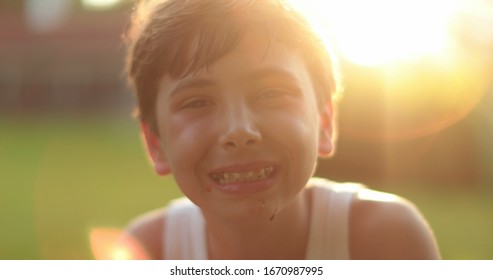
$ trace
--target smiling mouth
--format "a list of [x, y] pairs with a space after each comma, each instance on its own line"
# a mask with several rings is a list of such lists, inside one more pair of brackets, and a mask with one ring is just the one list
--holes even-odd
[[243, 182], [251, 182], [263, 180], [267, 178], [274, 172], [274, 166], [268, 166], [270, 167], [261, 168], [245, 172], [225, 172], [213, 173], [210, 175], [213, 180], [220, 184], [242, 183]]

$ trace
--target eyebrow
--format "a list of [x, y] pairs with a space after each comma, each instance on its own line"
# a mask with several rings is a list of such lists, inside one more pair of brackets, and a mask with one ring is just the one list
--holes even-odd
[[198, 78], [200, 79], [187, 79], [180, 81], [177, 85], [172, 91], [170, 95], [171, 96], [172, 96], [184, 89], [210, 87], [215, 85], [215, 83], [211, 80]]
[[[279, 77], [284, 79], [288, 79], [294, 82], [299, 82], [296, 76], [290, 72], [281, 68], [273, 67], [268, 67], [253, 72], [247, 75], [246, 78], [247, 81], [251, 81], [260, 80], [268, 78]], [[211, 87], [216, 85], [215, 81], [205, 78], [198, 78], [196, 79], [193, 78], [189, 79], [185, 79], [179, 82], [175, 88], [171, 92], [170, 96], [174, 95], [185, 89]]]
[[255, 80], [259, 80], [267, 78], [275, 77], [279, 77], [292, 80], [296, 82], [298, 81], [297, 77], [292, 73], [288, 71], [281, 68], [273, 67], [267, 67], [269, 68], [264, 68], [254, 72], [249, 75], [248, 76], [248, 80], [254, 81]]

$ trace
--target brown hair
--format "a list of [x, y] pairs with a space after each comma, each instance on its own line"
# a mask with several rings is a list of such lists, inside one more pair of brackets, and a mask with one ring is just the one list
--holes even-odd
[[[135, 9], [126, 38], [128, 46], [126, 71], [129, 83], [136, 95], [138, 106], [137, 114], [140, 119], [148, 123], [154, 131], [157, 131], [155, 125], [155, 101], [161, 79], [166, 75], [176, 79], [196, 72], [206, 67], [233, 49], [241, 39], [247, 29], [252, 25], [259, 26], [266, 31], [270, 38], [281, 42], [299, 53], [304, 60], [309, 71], [317, 93], [318, 102], [322, 106], [339, 91], [337, 76], [334, 67], [334, 62], [322, 41], [312, 30], [304, 18], [282, 0], [141, 0]], [[195, 45], [201, 47], [191, 48]]]

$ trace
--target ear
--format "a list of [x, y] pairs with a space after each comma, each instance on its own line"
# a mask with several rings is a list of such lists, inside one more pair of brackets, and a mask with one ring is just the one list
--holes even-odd
[[324, 107], [320, 109], [320, 131], [318, 147], [318, 153], [319, 157], [329, 157], [333, 154], [334, 148], [335, 137], [334, 124], [334, 118], [331, 101], [329, 101]]
[[145, 141], [147, 150], [150, 157], [154, 166], [154, 168], [157, 174], [162, 176], [170, 174], [171, 170], [167, 160], [159, 144], [159, 137], [152, 130], [147, 122], [141, 121], [141, 130], [143, 134]]

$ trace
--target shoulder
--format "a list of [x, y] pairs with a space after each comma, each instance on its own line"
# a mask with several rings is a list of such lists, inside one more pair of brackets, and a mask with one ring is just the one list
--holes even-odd
[[166, 209], [165, 208], [162, 208], [143, 214], [132, 220], [126, 230], [127, 234], [133, 237], [146, 252], [149, 259], [162, 259], [163, 245]]
[[363, 189], [355, 195], [351, 209], [350, 232], [350, 251], [352, 259], [436, 259], [440, 258], [437, 245], [431, 229], [422, 215], [414, 204], [407, 200], [397, 196], [390, 194], [367, 189]]

